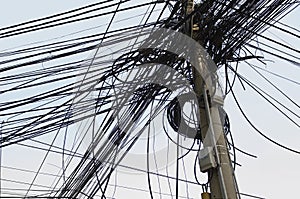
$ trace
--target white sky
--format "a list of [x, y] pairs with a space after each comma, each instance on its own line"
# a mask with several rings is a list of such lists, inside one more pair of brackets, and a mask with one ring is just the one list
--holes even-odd
[[[259, 159], [254, 159], [238, 153], [237, 160], [243, 166], [237, 168], [236, 174], [239, 186], [241, 192], [255, 195], [272, 199], [295, 198], [298, 194], [298, 189], [300, 182], [300, 155], [296, 155], [278, 147], [267, 141], [255, 132], [243, 118], [233, 101], [231, 96], [228, 96], [225, 103], [225, 108], [228, 112], [230, 119], [232, 130], [236, 146], [250, 153], [257, 155]], [[236, 92], [240, 102], [252, 122], [267, 135], [279, 142], [296, 150], [300, 150], [299, 140], [300, 140], [299, 128], [292, 124], [283, 117], [275, 110], [267, 104], [249, 88], [244, 92], [239, 85], [235, 85]], [[0, 9], [0, 27], [4, 27], [13, 24], [45, 16], [85, 5], [95, 1], [66, 0], [64, 1], [57, 0], [45, 1], [31, 0], [23, 1], [11, 0], [2, 2]], [[23, 36], [0, 40], [0, 50], [48, 39], [67, 34], [75, 31], [93, 26], [96, 21], [88, 22], [80, 22], [77, 26], [68, 25], [59, 27], [54, 30], [47, 30]], [[274, 62], [268, 62], [265, 68], [269, 70], [297, 81], [299, 82], [300, 72], [298, 67], [287, 62], [275, 59], [264, 53], [265, 57], [276, 61]], [[239, 72], [254, 82], [262, 88], [266, 88], [277, 99], [283, 99], [283, 103], [289, 103], [273, 90], [251, 69], [245, 65], [240, 65]], [[281, 88], [292, 98], [299, 104], [300, 97], [299, 86], [273, 76], [267, 75], [268, 79], [272, 81]], [[271, 36], [275, 34], [278, 40], [282, 39], [298, 50], [300, 49], [300, 40], [282, 34], [271, 29], [269, 33], [265, 33]], [[300, 30], [299, 13], [300, 9], [298, 9], [284, 19], [286, 23]], [[295, 108], [296, 113], [300, 114], [300, 110]], [[299, 118], [293, 118], [299, 123]]]

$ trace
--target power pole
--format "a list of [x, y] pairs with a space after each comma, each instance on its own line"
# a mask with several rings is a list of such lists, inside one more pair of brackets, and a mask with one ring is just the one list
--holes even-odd
[[[220, 115], [220, 109], [223, 105], [223, 97], [217, 85], [213, 85], [216, 89], [214, 93], [209, 93], [207, 86], [203, 79], [198, 73], [194, 72], [195, 92], [199, 100], [200, 127], [201, 131], [201, 135], [204, 147], [199, 153], [200, 159], [200, 167], [202, 172], [207, 172], [209, 176], [210, 193], [202, 193], [202, 199], [238, 199], [239, 197], [238, 190], [230, 157], [224, 133], [222, 121]], [[193, 38], [193, 31], [200, 31], [196, 24], [193, 24], [193, 17], [185, 23], [185, 30], [190, 30], [187, 34]], [[184, 16], [188, 15], [192, 12], [194, 7], [193, 0], [181, 1], [186, 6]], [[201, 66], [193, 66], [197, 68]], [[202, 160], [205, 163], [201, 163]]]

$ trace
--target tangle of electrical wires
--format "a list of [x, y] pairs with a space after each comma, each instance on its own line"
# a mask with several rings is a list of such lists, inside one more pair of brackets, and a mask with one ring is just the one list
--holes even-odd
[[[186, 0], [152, 1], [122, 0], [118, 1], [102, 1], [50, 16], [0, 28], [0, 40], [11, 39], [38, 32], [97, 19], [105, 21], [105, 25], [99, 28], [97, 33], [48, 42], [35, 43], [25, 47], [18, 47], [0, 52], [0, 93], [1, 97], [0, 108], [1, 128], [0, 145], [2, 155], [7, 150], [12, 157], [17, 154], [9, 148], [34, 154], [32, 160], [36, 165], [31, 173], [23, 163], [9, 166], [1, 163], [1, 173], [5, 174], [1, 179], [0, 197], [92, 198], [112, 198], [125, 194], [118, 189], [123, 185], [110, 186], [112, 179], [123, 175], [128, 178], [128, 169], [147, 175], [147, 183], [139, 189], [149, 189], [151, 198], [164, 195], [174, 197], [190, 198], [191, 193], [196, 194], [200, 185], [205, 193], [213, 174], [209, 173], [206, 184], [199, 181], [198, 154], [202, 140], [197, 108], [197, 102], [187, 98], [189, 91], [182, 89], [182, 83], [177, 79], [184, 77], [189, 89], [194, 89], [193, 66], [179, 55], [159, 49], [135, 49], [142, 43], [140, 39], [156, 27], [166, 28], [187, 34], [193, 31], [192, 38], [203, 46], [216, 64], [219, 70], [225, 70], [225, 93], [233, 96], [244, 117], [255, 127], [248, 119], [239, 104], [233, 89], [236, 82], [248, 85], [275, 107], [287, 118], [299, 127], [299, 123], [286, 113], [281, 108], [299, 118], [298, 114], [279, 101], [273, 98], [250, 81], [236, 71], [241, 64], [254, 60], [264, 63], [263, 56], [257, 55], [252, 49], [264, 52], [299, 66], [299, 49], [268, 37], [263, 34], [269, 27], [299, 39], [299, 33], [289, 26], [277, 21], [300, 4], [296, 1], [243, 1], [207, 0], [196, 2], [192, 13], [186, 13]], [[237, 151], [252, 157], [257, 157], [236, 147], [230, 127], [229, 116], [224, 114], [224, 133], [227, 137], [228, 148], [232, 150], [234, 168], [238, 165], [236, 157]], [[141, 158], [136, 162], [147, 162], [146, 166], [140, 168], [122, 164], [135, 152], [131, 151], [144, 152], [148, 157], [132, 156]], [[8, 180], [11, 174], [10, 170], [28, 175], [24, 182], [18, 177]], [[299, 152], [276, 142], [255, 128], [259, 133], [270, 141], [292, 152]], [[173, 89], [158, 84], [157, 77], [163, 78]], [[270, 45], [280, 45], [284, 50], [273, 52]], [[162, 193], [161, 187], [164, 183], [169, 185], [169, 193]], [[162, 69], [161, 65], [165, 65], [178, 73], [174, 77], [171, 71]], [[193, 172], [186, 172], [184, 162], [195, 162], [187, 165]], [[116, 176], [117, 169], [122, 168], [127, 171]], [[152, 66], [150, 71], [142, 67], [147, 64]], [[129, 182], [123, 182], [125, 188], [132, 186]], [[186, 187], [179, 190], [180, 183], [186, 183]], [[15, 193], [8, 192], [16, 185]], [[173, 172], [172, 164], [177, 169], [177, 173]], [[179, 99], [185, 102], [184, 106], [179, 103]], [[262, 39], [261, 43], [257, 42], [254, 38]], [[157, 176], [157, 182], [153, 180], [152, 176]], [[197, 131], [197, 135], [188, 133]], [[187, 25], [191, 20], [194, 25]], [[266, 40], [272, 44], [264, 44]], [[289, 98], [296, 105], [296, 101]], [[176, 191], [171, 190], [176, 186]], [[183, 173], [186, 179], [182, 179]], [[282, 107], [276, 106], [275, 102]]]

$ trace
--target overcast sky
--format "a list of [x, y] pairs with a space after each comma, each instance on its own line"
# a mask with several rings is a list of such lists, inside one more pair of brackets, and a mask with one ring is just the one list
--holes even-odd
[[[229, 116], [234, 137], [235, 143], [238, 147], [250, 153], [259, 156], [255, 159], [238, 153], [237, 160], [242, 166], [237, 168], [236, 174], [239, 187], [241, 192], [255, 195], [272, 199], [295, 198], [299, 195], [300, 173], [300, 155], [294, 154], [275, 145], [266, 140], [253, 130], [240, 113], [230, 94], [226, 99], [225, 104], [225, 108]], [[290, 147], [296, 150], [300, 150], [300, 132], [298, 127], [294, 125], [249, 88], [244, 91], [238, 82], [235, 86], [238, 99], [251, 121], [268, 136], [282, 144]], [[67, 0], [63, 1], [57, 0], [46, 1], [32, 0], [23, 1], [11, 0], [9, 1], [3, 1], [0, 7], [0, 27], [3, 27], [67, 10], [85, 5], [97, 1], [88, 0], [84, 1], [78, 0]], [[41, 41], [64, 35], [77, 30], [91, 27], [94, 23], [87, 21], [74, 26], [71, 25], [55, 28], [55, 31], [42, 31], [32, 34], [28, 34], [24, 36], [0, 40], [0, 51], [9, 48], [39, 41]], [[265, 66], [259, 65], [266, 69], [299, 82], [300, 73], [299, 67], [288, 62], [276, 59], [265, 53], [266, 59], [270, 59]], [[276, 91], [269, 86], [253, 69], [244, 64], [239, 67], [239, 72], [254, 82], [260, 87], [269, 91], [271, 95], [285, 103], [290, 107], [299, 115], [300, 111], [293, 106]], [[261, 72], [269, 79], [299, 104], [300, 98], [299, 85], [287, 81], [269, 74]], [[271, 29], [265, 34], [277, 40], [283, 41], [299, 50], [300, 48], [300, 40], [293, 37], [289, 37], [277, 31]], [[282, 21], [300, 30], [300, 9], [298, 8], [286, 17]], [[299, 118], [294, 118], [299, 125]]]

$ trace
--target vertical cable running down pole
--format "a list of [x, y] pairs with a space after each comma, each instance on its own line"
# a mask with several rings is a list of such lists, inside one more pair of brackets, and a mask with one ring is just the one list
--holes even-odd
[[223, 104], [222, 96], [219, 96], [218, 93], [222, 93], [217, 90], [213, 96], [211, 96], [211, 102], [208, 97], [207, 88], [204, 82], [202, 88], [203, 101], [205, 109], [205, 115], [206, 127], [204, 128], [205, 134], [204, 136], [208, 138], [204, 143], [204, 147], [212, 147], [217, 164], [217, 168], [211, 168], [213, 175], [212, 179], [210, 183], [210, 187], [212, 199], [237, 199], [238, 195], [237, 186], [235, 181], [234, 176], [231, 159], [230, 158], [226, 141], [223, 129], [223, 125], [220, 117], [220, 113], [219, 109]]
[[[209, 136], [211, 140], [211, 144], [213, 148], [214, 150], [215, 148], [215, 154], [217, 165], [220, 165], [217, 167], [218, 171], [220, 184], [222, 195], [224, 199], [228, 199], [228, 196], [225, 183], [224, 181], [224, 177], [223, 172], [221, 168], [221, 164], [220, 155], [218, 152], [216, 138], [215, 139], [214, 123], [213, 123], [210, 111], [209, 103], [208, 98], [206, 92], [204, 92], [204, 102], [206, 113], [206, 117], [208, 121], [209, 127], [208, 131], [210, 134], [205, 136]], [[205, 83], [203, 86], [203, 91], [207, 91]], [[218, 117], [217, 119], [219, 119]]]

